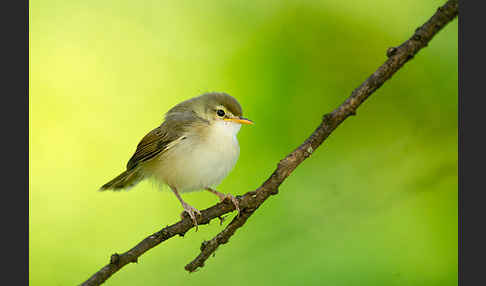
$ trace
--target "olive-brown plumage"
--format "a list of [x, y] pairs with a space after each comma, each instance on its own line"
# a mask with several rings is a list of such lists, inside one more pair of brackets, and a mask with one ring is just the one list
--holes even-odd
[[145, 178], [152, 178], [170, 187], [196, 225], [195, 213], [199, 213], [199, 211], [186, 203], [180, 196], [179, 192], [185, 192], [204, 189], [216, 194], [222, 200], [227, 197], [231, 199], [238, 209], [237, 202], [231, 194], [225, 195], [216, 191], [212, 187], [220, 183], [233, 167], [239, 155], [239, 147], [236, 136], [242, 124], [253, 124], [250, 120], [242, 117], [242, 108], [236, 99], [225, 93], [207, 93], [179, 103], [168, 111], [162, 124], [148, 133], [139, 143], [135, 152], [127, 164], [127, 170], [109, 182], [102, 186], [100, 190], [118, 190], [131, 188]]

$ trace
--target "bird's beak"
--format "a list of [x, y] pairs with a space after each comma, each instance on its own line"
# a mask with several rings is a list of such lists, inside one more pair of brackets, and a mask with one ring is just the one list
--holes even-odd
[[246, 124], [250, 125], [254, 124], [253, 121], [250, 120], [246, 118], [242, 117], [237, 117], [239, 118], [227, 118], [223, 120], [237, 123], [242, 124]]

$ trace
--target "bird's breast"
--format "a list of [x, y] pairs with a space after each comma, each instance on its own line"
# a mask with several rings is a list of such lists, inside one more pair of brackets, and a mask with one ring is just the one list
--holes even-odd
[[189, 134], [175, 146], [166, 152], [158, 158], [156, 167], [153, 171], [153, 175], [162, 182], [177, 189], [182, 192], [198, 190], [213, 186], [218, 184], [225, 178], [235, 165], [239, 155], [239, 145], [236, 136], [239, 130], [240, 124], [221, 122], [221, 124], [214, 124], [206, 129], [205, 136], [193, 135]]

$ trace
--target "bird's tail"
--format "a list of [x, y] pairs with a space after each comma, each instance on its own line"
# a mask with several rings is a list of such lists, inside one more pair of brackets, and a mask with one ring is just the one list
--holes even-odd
[[144, 177], [140, 170], [136, 168], [129, 170], [125, 171], [118, 176], [102, 186], [99, 190], [100, 191], [110, 190], [111, 189], [115, 191], [118, 191], [122, 189], [128, 189], [134, 186], [141, 181]]

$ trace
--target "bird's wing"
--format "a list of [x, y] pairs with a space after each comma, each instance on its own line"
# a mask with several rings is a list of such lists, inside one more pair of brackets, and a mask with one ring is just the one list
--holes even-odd
[[139, 164], [153, 158], [154, 157], [163, 151], [167, 150], [171, 146], [174, 144], [170, 144], [177, 141], [179, 136], [173, 132], [167, 129], [165, 124], [163, 124], [156, 128], [151, 131], [146, 135], [144, 137], [137, 146], [137, 148], [135, 152], [127, 164], [127, 170], [130, 170], [134, 168]]
[[207, 127], [209, 123], [208, 120], [198, 117], [196, 113], [192, 111], [187, 112], [169, 112], [166, 117], [166, 120], [158, 127], [151, 131], [140, 141], [134, 154], [127, 164], [127, 170], [131, 170], [141, 163], [151, 159], [162, 152], [164, 152], [173, 146], [177, 145], [177, 143], [186, 138], [185, 135], [189, 127], [196, 128]]

